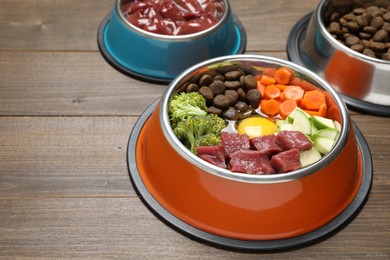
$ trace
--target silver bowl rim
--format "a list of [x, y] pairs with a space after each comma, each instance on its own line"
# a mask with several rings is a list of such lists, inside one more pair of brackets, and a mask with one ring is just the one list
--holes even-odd
[[[276, 183], [296, 180], [315, 173], [324, 168], [336, 159], [343, 149], [348, 139], [351, 130], [349, 114], [345, 104], [342, 100], [339, 95], [327, 82], [311, 71], [291, 62], [276, 58], [260, 55], [255, 55], [244, 54], [240, 55], [232, 55], [224, 56], [208, 60], [197, 64], [189, 68], [183, 72], [173, 80], [161, 98], [159, 109], [159, 118], [162, 131], [169, 144], [173, 147], [175, 151], [191, 164], [200, 169], [214, 175], [230, 180], [248, 183]], [[337, 105], [340, 111], [341, 121], [341, 131], [339, 137], [331, 151], [316, 162], [308, 166], [288, 173], [264, 175], [255, 175], [231, 172], [230, 170], [224, 169], [208, 163], [192, 153], [185, 147], [175, 135], [170, 125], [168, 113], [168, 103], [181, 81], [199, 69], [211, 65], [229, 61], [251, 61], [266, 62], [281, 66], [286, 66], [291, 68], [302, 75], [308, 76], [315, 81], [317, 86], [318, 85], [331, 94]]]
[[390, 65], [390, 61], [385, 60], [371, 57], [358, 52], [353, 50], [337, 41], [326, 29], [323, 16], [325, 9], [331, 0], [322, 0], [319, 4], [315, 11], [313, 15], [315, 15], [318, 23], [317, 25], [321, 31], [323, 35], [326, 35], [328, 40], [334, 45], [345, 52], [350, 56], [356, 56], [363, 60], [367, 62], [376, 63], [380, 63], [386, 65]]
[[205, 30], [200, 31], [196, 33], [181, 35], [167, 35], [149, 32], [141, 29], [127, 21], [123, 14], [121, 10], [121, 4], [123, 0], [116, 0], [115, 6], [115, 10], [119, 16], [122, 23], [128, 28], [139, 35], [157, 40], [160, 40], [176, 42], [192, 40], [198, 39], [210, 34], [216, 31], [222, 27], [228, 20], [231, 15], [231, 8], [228, 0], [223, 0], [225, 8], [223, 15], [218, 21], [217, 23], [210, 27]]

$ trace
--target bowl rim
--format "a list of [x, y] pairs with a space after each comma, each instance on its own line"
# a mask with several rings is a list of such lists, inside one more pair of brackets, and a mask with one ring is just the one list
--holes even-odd
[[316, 17], [319, 29], [321, 30], [322, 34], [327, 36], [327, 38], [332, 44], [337, 46], [338, 48], [343, 50], [345, 52], [350, 56], [356, 56], [365, 61], [375, 63], [380, 63], [386, 65], [390, 65], [390, 61], [385, 60], [371, 57], [358, 52], [353, 50], [337, 41], [326, 29], [323, 15], [326, 8], [331, 2], [331, 0], [322, 0], [319, 4], [314, 14]]
[[[217, 23], [210, 27], [205, 30], [190, 34], [178, 35], [168, 35], [149, 32], [142, 29], [132, 24], [125, 18], [121, 9], [121, 4], [124, 0], [116, 0], [115, 6], [114, 8], [118, 15], [121, 22], [128, 28], [139, 35], [157, 40], [176, 41], [184, 41], [197, 39], [203, 37], [212, 33], [216, 31], [223, 26], [227, 22], [231, 15], [231, 8], [228, 0], [223, 0], [225, 8], [223, 15], [218, 21]], [[128, 0], [133, 1], [135, 0]]]
[[[342, 100], [339, 95], [327, 82], [311, 71], [301, 66], [286, 60], [260, 55], [241, 54], [243, 55], [234, 55], [222, 56], [199, 63], [187, 69], [174, 79], [168, 87], [161, 99], [158, 112], [159, 114], [160, 125], [163, 133], [169, 144], [173, 147], [175, 151], [190, 163], [196, 167], [201, 169], [209, 173], [223, 178], [246, 183], [276, 183], [295, 180], [315, 173], [330, 164], [341, 152], [347, 142], [351, 129], [351, 122], [348, 111], [345, 104]], [[179, 83], [187, 77], [201, 68], [228, 61], [252, 61], [272, 63], [279, 66], [286, 66], [293, 69], [300, 74], [308, 76], [318, 84], [325, 90], [330, 93], [332, 97], [335, 101], [339, 109], [341, 118], [341, 131], [338, 139], [331, 151], [316, 162], [306, 167], [290, 172], [281, 174], [259, 175], [236, 173], [216, 166], [203, 160], [188, 150], [175, 135], [169, 121], [168, 110], [168, 103], [172, 95], [174, 94]]]

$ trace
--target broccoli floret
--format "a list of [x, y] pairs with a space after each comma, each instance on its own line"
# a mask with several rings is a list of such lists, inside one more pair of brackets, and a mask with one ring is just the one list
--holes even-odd
[[174, 129], [175, 134], [187, 148], [191, 150], [191, 152], [195, 153], [195, 147], [202, 145], [213, 145], [217, 144], [221, 142], [221, 131], [227, 126], [224, 120], [216, 115], [212, 114], [208, 114], [204, 116], [198, 116], [190, 117], [183, 121], [180, 121]]
[[178, 122], [182, 121], [192, 116], [203, 116], [207, 114], [207, 108], [205, 99], [202, 95], [197, 92], [193, 92], [187, 93], [183, 92], [174, 96], [170, 101], [168, 105], [168, 111], [171, 125], [174, 129], [178, 123]]

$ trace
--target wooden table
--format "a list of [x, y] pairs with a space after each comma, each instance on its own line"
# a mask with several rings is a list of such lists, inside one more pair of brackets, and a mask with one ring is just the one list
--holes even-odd
[[[133, 125], [148, 105], [161, 96], [167, 87], [139, 81], [124, 75], [114, 69], [102, 58], [97, 45], [97, 30], [101, 21], [114, 5], [114, 0], [66, 0], [0, 0], [0, 259], [55, 259], [59, 258], [114, 259], [257, 259], [261, 257], [272, 259], [288, 258], [293, 259], [331, 258], [342, 259], [390, 259], [390, 119], [351, 112], [351, 117], [364, 135], [370, 147], [374, 166], [372, 189], [367, 203], [355, 219], [342, 230], [322, 242], [296, 250], [272, 253], [242, 253], [220, 249], [194, 241], [167, 226], [148, 210], [137, 195], [130, 181], [126, 161], [126, 146]], [[288, 34], [298, 20], [317, 6], [318, 0], [283, 1], [231, 0], [232, 9], [244, 25], [248, 36], [246, 53], [261, 54], [287, 59], [286, 44]]]

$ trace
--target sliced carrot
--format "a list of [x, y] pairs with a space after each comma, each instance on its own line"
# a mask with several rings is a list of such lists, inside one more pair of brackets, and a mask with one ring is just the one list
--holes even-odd
[[274, 85], [268, 85], [267, 87], [266, 85], [265, 91], [264, 98], [269, 99], [273, 99], [271, 98], [275, 99], [279, 98], [280, 94], [281, 91]]
[[261, 97], [264, 97], [265, 91], [265, 85], [262, 84], [261, 81], [257, 81], [257, 90], [261, 93]]
[[278, 101], [274, 99], [262, 99], [260, 102], [260, 108], [261, 112], [267, 115], [272, 116], [273, 116], [278, 114], [280, 110], [280, 106]]
[[275, 68], [264, 68], [263, 71], [263, 75], [265, 75], [269, 76], [274, 77], [275, 73], [277, 69]]
[[317, 87], [316, 87], [312, 84], [305, 80], [299, 79], [301, 78], [293, 77], [295, 78], [291, 81], [291, 85], [294, 85], [302, 87], [305, 91], [309, 91], [317, 89]]
[[290, 84], [291, 81], [293, 77], [293, 72], [289, 69], [285, 67], [280, 67], [275, 73], [274, 78], [275, 78], [277, 83], [279, 84], [286, 85]]
[[280, 102], [281, 100], [282, 102], [286, 100], [286, 99], [285, 95], [283, 91], [281, 91], [279, 98]]
[[285, 119], [297, 106], [297, 102], [294, 100], [288, 99], [284, 101], [280, 104], [280, 114], [283, 119]]
[[262, 75], [260, 79], [260, 81], [263, 85], [267, 86], [270, 85], [274, 85], [276, 82], [275, 78], [267, 75]]
[[289, 85], [276, 84], [277, 87], [282, 91], [284, 91], [288, 86]]
[[327, 117], [327, 107], [326, 103], [322, 103], [324, 104], [321, 104], [319, 110], [317, 111], [303, 109], [301, 109], [305, 112], [311, 115], [312, 116], [317, 115], [315, 116]]
[[305, 92], [302, 88], [298, 86], [290, 85], [291, 86], [287, 86], [285, 90], [283, 92], [286, 99], [294, 100], [296, 101], [300, 101], [303, 97], [305, 93]]
[[321, 91], [317, 90], [313, 90], [311, 91], [307, 91], [303, 97], [301, 101], [301, 105], [303, 109], [312, 110], [319, 110], [321, 105], [322, 104], [326, 103], [325, 96]]

